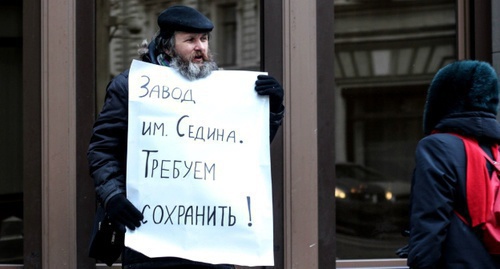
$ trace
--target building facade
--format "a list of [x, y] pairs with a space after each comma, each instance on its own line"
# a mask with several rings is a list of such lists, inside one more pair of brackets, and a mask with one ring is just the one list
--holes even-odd
[[356, 0], [314, 1], [290, 0], [186, 0], [182, 1], [138, 0], [42, 0], [8, 0], [1, 4], [1, 19], [7, 27], [0, 31], [0, 79], [3, 83], [2, 114], [0, 188], [0, 268], [82, 268], [105, 267], [86, 257], [95, 205], [93, 184], [88, 172], [86, 153], [93, 122], [102, 105], [106, 85], [111, 78], [126, 68], [137, 55], [137, 47], [156, 33], [156, 16], [169, 5], [183, 4], [195, 7], [212, 19], [215, 25], [210, 45], [220, 66], [226, 69], [267, 71], [281, 81], [285, 89], [286, 119], [271, 147], [274, 204], [275, 268], [294, 268], [405, 267], [405, 260], [395, 256], [393, 251], [407, 242], [400, 232], [407, 227], [407, 206], [414, 148], [421, 137], [422, 114], [427, 86], [437, 70], [449, 62], [459, 59], [475, 59], [487, 61], [500, 71], [500, 4], [492, 0], [395, 0], [373, 1]]

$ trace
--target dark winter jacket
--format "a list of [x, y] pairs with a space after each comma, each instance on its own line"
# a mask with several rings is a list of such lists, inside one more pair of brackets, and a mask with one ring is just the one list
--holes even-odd
[[[466, 190], [467, 166], [465, 147], [460, 138], [448, 133], [455, 133], [477, 140], [482, 149], [492, 157], [491, 145], [500, 143], [500, 125], [496, 118], [499, 102], [499, 90], [496, 72], [489, 63], [472, 60], [463, 60], [449, 64], [438, 71], [430, 84], [423, 113], [425, 137], [418, 143], [415, 155], [415, 168], [412, 180], [411, 195], [409, 252], [407, 262], [410, 268], [448, 268], [457, 269], [464, 268], [473, 269], [477, 268], [486, 269], [500, 268], [500, 259], [488, 253], [481, 240], [480, 227], [472, 228], [458, 217], [457, 212], [470, 223], [470, 216], [467, 205], [466, 192], [475, 190]], [[488, 170], [492, 173], [492, 166], [487, 166]]]
[[486, 150], [491, 143], [500, 143], [500, 126], [494, 114], [482, 112], [457, 113], [443, 120], [435, 127], [440, 133], [427, 136], [419, 142], [416, 152], [416, 167], [412, 182], [411, 223], [408, 265], [412, 268], [480, 268], [484, 269], [493, 268], [500, 268], [500, 260], [494, 258], [488, 254], [476, 232], [456, 216], [454, 209], [463, 216], [469, 218], [466, 199], [466, 158], [463, 142], [457, 137], [446, 133], [449, 132], [457, 132], [463, 135], [476, 138]]
[[[104, 207], [111, 197], [126, 191], [126, 179], [125, 175], [126, 171], [127, 135], [128, 117], [128, 77], [129, 73], [128, 70], [117, 76], [108, 84], [104, 106], [94, 125], [93, 132], [87, 154], [91, 176], [94, 180], [96, 194], [100, 205]], [[283, 115], [283, 111], [276, 113], [270, 113], [270, 140], [272, 141], [278, 129], [282, 122]], [[143, 256], [136, 252], [127, 249], [128, 253], [138, 254], [121, 258], [126, 259], [131, 263], [143, 260]], [[140, 267], [129, 267], [132, 268], [142, 268]]]
[[[108, 84], [104, 106], [94, 125], [93, 131], [87, 155], [91, 174], [95, 182], [95, 188], [99, 202], [105, 205], [108, 200], [113, 196], [119, 193], [125, 193], [125, 182], [126, 161], [127, 143], [128, 109], [128, 70], [117, 76]], [[272, 141], [282, 123], [283, 111], [279, 113], [274, 113], [270, 112], [270, 141]]]

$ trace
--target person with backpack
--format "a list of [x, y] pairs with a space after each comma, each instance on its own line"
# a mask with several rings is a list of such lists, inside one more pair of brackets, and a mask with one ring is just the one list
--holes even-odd
[[[410, 268], [479, 268], [483, 269], [500, 268], [500, 255], [491, 249], [500, 249], [500, 241], [485, 242], [485, 235], [500, 235], [500, 227], [495, 227], [495, 222], [489, 231], [485, 223], [493, 218], [492, 210], [495, 193], [490, 188], [496, 181], [496, 169], [486, 158], [494, 160], [498, 158], [498, 144], [500, 144], [500, 125], [496, 117], [499, 105], [499, 90], [497, 74], [489, 63], [472, 60], [461, 60], [447, 65], [438, 71], [432, 81], [428, 90], [423, 116], [424, 138], [419, 141], [415, 154], [415, 167], [412, 180], [410, 215], [410, 227], [407, 263]], [[478, 215], [486, 216], [479, 220]]]

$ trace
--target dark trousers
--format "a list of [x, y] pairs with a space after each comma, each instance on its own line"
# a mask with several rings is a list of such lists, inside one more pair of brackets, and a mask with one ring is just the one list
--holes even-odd
[[230, 265], [216, 265], [197, 262], [179, 258], [173, 257], [150, 258], [140, 253], [129, 248], [125, 247], [122, 256], [122, 267], [125, 269], [192, 269], [234, 269], [234, 266]]

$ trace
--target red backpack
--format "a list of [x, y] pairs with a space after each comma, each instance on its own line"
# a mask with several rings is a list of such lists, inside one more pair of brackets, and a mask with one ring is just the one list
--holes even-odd
[[[500, 254], [500, 182], [497, 174], [500, 172], [499, 151], [498, 145], [491, 146], [493, 156], [496, 161], [492, 160], [489, 155], [484, 152], [476, 140], [456, 134], [452, 134], [461, 138], [464, 144], [467, 158], [466, 193], [467, 204], [471, 218], [471, 224], [462, 216], [455, 211], [461, 220], [473, 228], [480, 227], [483, 232], [483, 242], [488, 252], [496, 255]], [[486, 164], [486, 159], [490, 162], [494, 169], [490, 177]]]

